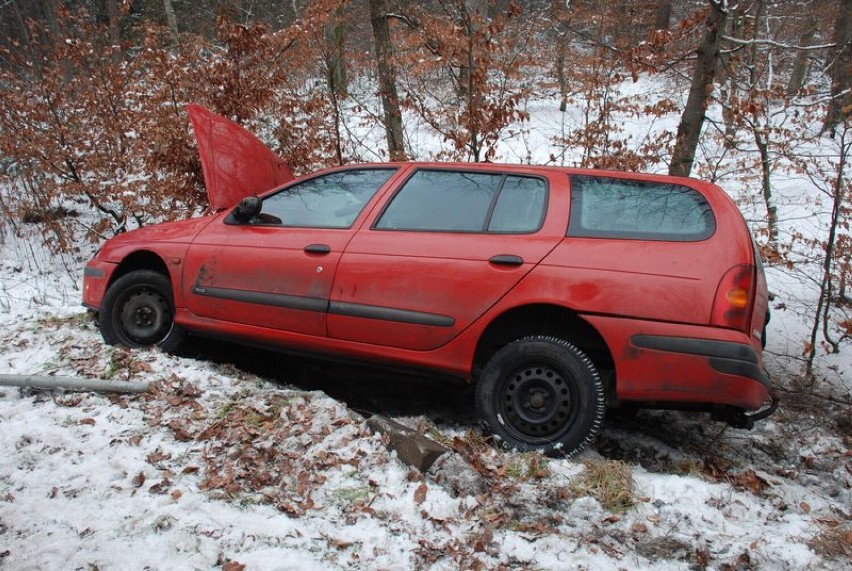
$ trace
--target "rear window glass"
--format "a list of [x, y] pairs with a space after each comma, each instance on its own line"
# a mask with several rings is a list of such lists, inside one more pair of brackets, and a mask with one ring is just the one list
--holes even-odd
[[535, 231], [540, 227], [543, 219], [547, 197], [547, 188], [544, 180], [536, 178], [509, 176], [505, 181], [498, 200], [493, 211], [488, 228], [490, 232], [520, 233]]
[[419, 170], [413, 174], [391, 201], [376, 224], [374, 228], [391, 230], [496, 233], [529, 233], [539, 229], [543, 220], [547, 199], [547, 187], [545, 181], [534, 177], [512, 176], [496, 173], [483, 173]]
[[709, 237], [715, 232], [715, 220], [711, 207], [703, 196], [696, 190], [677, 184], [638, 181], [604, 177], [571, 176], [571, 211], [568, 236], [678, 241], [698, 241]]

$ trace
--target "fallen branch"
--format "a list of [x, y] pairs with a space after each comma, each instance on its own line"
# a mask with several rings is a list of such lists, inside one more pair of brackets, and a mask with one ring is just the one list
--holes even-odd
[[47, 389], [62, 389], [68, 391], [83, 392], [88, 391], [122, 393], [140, 393], [149, 391], [150, 384], [142, 382], [128, 382], [68, 377], [29, 375], [20, 375], [0, 374], [0, 386], [11, 386]]

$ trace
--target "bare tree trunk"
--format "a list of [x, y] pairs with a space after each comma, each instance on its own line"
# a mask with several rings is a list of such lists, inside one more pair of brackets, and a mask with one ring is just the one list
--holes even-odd
[[[797, 52], [791, 72], [786, 91], [788, 95], [795, 95], [803, 88], [809, 60], [809, 55], [807, 50], [802, 49]], [[808, 46], [813, 42], [817, 28], [817, 22], [815, 16], [811, 13], [807, 13], [805, 28], [799, 38], [799, 46]]]
[[398, 94], [396, 87], [396, 72], [392, 59], [392, 49], [387, 14], [387, 0], [369, 0], [369, 8], [376, 53], [380, 94], [382, 103], [388, 150], [390, 159], [395, 161], [407, 159], [404, 142], [402, 120]]
[[834, 184], [832, 200], [832, 211], [829, 229], [829, 234], [824, 246], [825, 256], [823, 263], [823, 273], [820, 284], [820, 295], [815, 312], [808, 348], [806, 353], [805, 380], [810, 384], [814, 383], [813, 365], [816, 354], [816, 349], [818, 333], [822, 328], [823, 338], [830, 348], [830, 352], [835, 353], [839, 352], [839, 341], [831, 338], [829, 330], [829, 323], [833, 286], [832, 281], [833, 275], [838, 233], [842, 223], [843, 206], [846, 198], [844, 191], [847, 185], [843, 175], [847, 165], [849, 147], [848, 137], [850, 133], [846, 128], [842, 128], [840, 136], [840, 154], [838, 158], [837, 175]]
[[[725, 133], [725, 144], [727, 148], [735, 148], [737, 144], [737, 134], [736, 117], [732, 105], [738, 95], [738, 80], [736, 72], [730, 64], [730, 55], [723, 55], [720, 62], [722, 66], [719, 80], [720, 86], [720, 98], [722, 102], [722, 115]], [[738, 38], [742, 36], [742, 24], [744, 19], [739, 5], [736, 6], [728, 16], [729, 27], [728, 35]]]
[[555, 70], [560, 93], [560, 104], [559, 108], [561, 112], [565, 112], [567, 108], [567, 104], [568, 82], [565, 68], [568, 45], [567, 31], [565, 28], [565, 20], [567, 17], [565, 3], [561, 0], [552, 0], [551, 5], [551, 16], [553, 21], [552, 28], [552, 35], [556, 45], [556, 51]]
[[768, 148], [768, 142], [761, 131], [756, 124], [753, 128], [754, 140], [759, 152], [761, 162], [762, 184], [762, 193], [767, 212], [768, 244], [773, 251], [777, 251], [778, 247], [778, 225], [777, 208], [773, 198], [771, 184], [771, 163]]
[[697, 50], [697, 59], [687, 102], [678, 127], [677, 138], [670, 166], [669, 173], [676, 176], [689, 176], [691, 171], [700, 134], [706, 114], [707, 103], [712, 91], [713, 82], [720, 57], [720, 43], [727, 15], [724, 0], [709, 0], [710, 12], [705, 23], [706, 29], [705, 34]]
[[118, 0], [107, 0], [107, 9], [109, 24], [109, 32], [110, 42], [114, 45], [118, 46], [121, 42], [121, 24], [120, 13], [118, 5]]
[[839, 15], [835, 23], [834, 36], [834, 45], [831, 63], [829, 69], [832, 81], [831, 92], [832, 98], [829, 104], [823, 130], [828, 131], [833, 135], [837, 126], [843, 118], [848, 117], [852, 112], [849, 108], [852, 104], [852, 55], [852, 0], [838, 0]]
[[164, 7], [167, 23], [172, 33], [175, 44], [179, 43], [179, 32], [177, 20], [172, 3], [172, 0], [163, 0]]
[[657, 6], [655, 15], [654, 30], [668, 30], [671, 24], [672, 6], [672, 0], [659, 0]]
[[345, 47], [346, 27], [342, 10], [338, 8], [333, 17], [333, 21], [326, 27], [327, 57], [327, 83], [330, 90], [338, 97], [346, 97], [348, 90], [348, 79], [345, 67]]

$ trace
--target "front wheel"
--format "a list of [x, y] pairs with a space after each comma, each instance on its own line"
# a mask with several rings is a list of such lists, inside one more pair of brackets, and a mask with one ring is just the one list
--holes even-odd
[[593, 363], [580, 349], [565, 340], [546, 336], [532, 336], [519, 339], [503, 347], [492, 356], [483, 370], [476, 387], [476, 407], [478, 416], [485, 430], [495, 436], [504, 447], [524, 451], [539, 451], [552, 456], [573, 456], [587, 447], [600, 429], [605, 413], [605, 401], [603, 383]]
[[112, 345], [122, 345], [132, 348], [156, 346], [167, 352], [177, 348], [185, 336], [185, 331], [173, 322], [175, 313], [171, 283], [167, 277], [160, 273], [148, 270], [136, 270], [118, 278], [108, 289], [99, 312], [99, 326], [105, 342]]

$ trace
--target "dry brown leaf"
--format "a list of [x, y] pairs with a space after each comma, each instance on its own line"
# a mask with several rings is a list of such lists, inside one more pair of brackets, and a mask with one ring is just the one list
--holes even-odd
[[763, 478], [757, 475], [753, 470], [749, 469], [735, 476], [733, 482], [736, 488], [749, 491], [756, 495], [758, 495], [764, 491], [770, 484]]
[[147, 455], [146, 459], [148, 463], [154, 464], [171, 458], [171, 454], [167, 452], [163, 452], [161, 449], [157, 448], [155, 451]]
[[142, 486], [144, 483], [146, 478], [143, 472], [139, 472], [131, 481], [132, 485], [137, 488]]
[[414, 496], [414, 500], [417, 505], [421, 504], [425, 501], [428, 491], [428, 487], [425, 483], [421, 483], [415, 491]]

